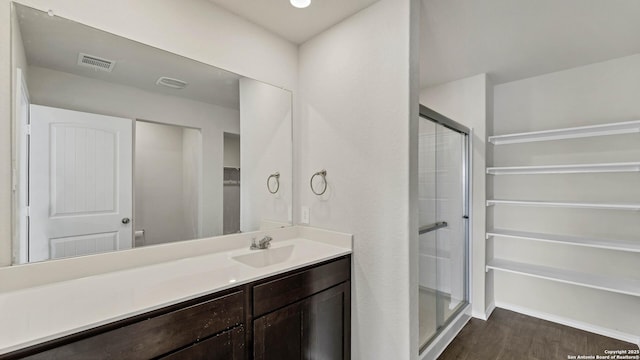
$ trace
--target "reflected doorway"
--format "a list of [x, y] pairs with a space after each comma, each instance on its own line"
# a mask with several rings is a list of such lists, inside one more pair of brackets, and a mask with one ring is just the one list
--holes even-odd
[[223, 219], [223, 234], [231, 234], [240, 232], [240, 214], [241, 198], [240, 173], [241, 169], [240, 156], [240, 134], [224, 133], [224, 170]]
[[164, 124], [141, 120], [137, 120], [135, 130], [134, 192], [135, 196], [134, 241], [136, 247], [159, 244], [176, 241], [194, 239], [201, 237], [202, 138], [200, 129]]

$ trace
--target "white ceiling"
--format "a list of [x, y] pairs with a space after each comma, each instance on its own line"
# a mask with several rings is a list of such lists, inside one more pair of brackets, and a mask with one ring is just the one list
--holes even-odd
[[289, 0], [208, 0], [235, 14], [263, 27], [268, 30], [296, 44], [300, 44], [346, 18], [378, 1], [379, 0], [311, 0], [311, 5], [303, 10], [291, 6]]
[[[239, 109], [239, 75], [149, 46], [58, 17], [52, 17], [43, 12], [16, 4], [20, 27], [28, 63], [32, 66], [37, 66], [133, 87], [152, 92], [204, 102], [235, 109]], [[76, 65], [79, 52], [116, 61], [116, 65], [111, 73], [96, 70]], [[156, 81], [161, 75], [186, 81], [188, 85], [184, 90], [178, 90], [156, 85]]]
[[422, 0], [421, 19], [421, 87], [430, 86], [482, 73], [489, 73], [494, 83], [503, 83], [624, 56], [640, 53], [640, 0]]

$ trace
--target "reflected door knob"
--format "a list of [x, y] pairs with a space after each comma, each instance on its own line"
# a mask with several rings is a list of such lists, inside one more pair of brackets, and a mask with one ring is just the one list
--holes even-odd
[[126, 217], [124, 218], [120, 221], [124, 224], [128, 224], [130, 221], [130, 219]]

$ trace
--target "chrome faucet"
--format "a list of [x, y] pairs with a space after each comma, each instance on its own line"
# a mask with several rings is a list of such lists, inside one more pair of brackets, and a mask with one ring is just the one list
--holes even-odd
[[265, 235], [262, 239], [258, 241], [258, 244], [256, 244], [256, 239], [254, 238], [252, 239], [252, 243], [250, 247], [250, 250], [257, 250], [268, 249], [270, 246], [270, 244], [273, 239], [269, 235]]

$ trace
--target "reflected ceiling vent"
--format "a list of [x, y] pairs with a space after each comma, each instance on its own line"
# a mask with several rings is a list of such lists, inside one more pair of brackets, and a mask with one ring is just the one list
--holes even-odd
[[112, 71], [115, 65], [115, 61], [110, 60], [91, 55], [83, 53], [79, 53], [78, 58], [78, 65], [91, 68], [97, 70], [108, 72]]
[[156, 84], [168, 87], [175, 89], [184, 89], [188, 84], [187, 82], [177, 79], [166, 77], [161, 77], [157, 80]]

